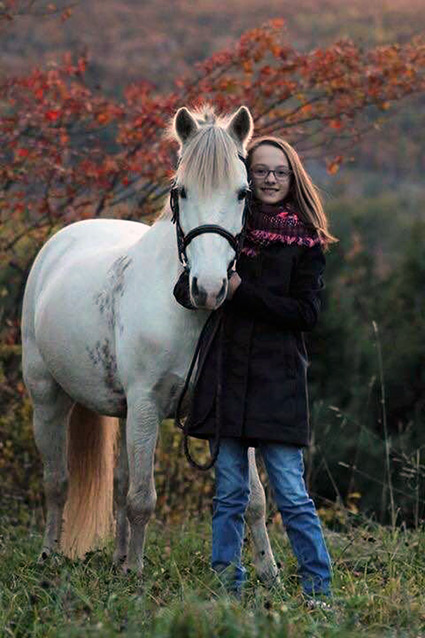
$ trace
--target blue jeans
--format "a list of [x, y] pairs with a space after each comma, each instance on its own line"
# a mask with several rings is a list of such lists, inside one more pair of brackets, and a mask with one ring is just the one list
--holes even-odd
[[[294, 553], [297, 558], [303, 591], [308, 595], [330, 595], [331, 563], [314, 503], [308, 495], [303, 477], [304, 469], [302, 449], [277, 443], [264, 443], [259, 446], [282, 520], [285, 527]], [[215, 495], [213, 499], [212, 538], [212, 568], [220, 574], [225, 571], [227, 575], [227, 587], [239, 594], [246, 577], [246, 571], [241, 562], [242, 547], [244, 536], [244, 515], [250, 496], [248, 455], [248, 446], [235, 438], [223, 438], [220, 442], [220, 450], [215, 466]]]

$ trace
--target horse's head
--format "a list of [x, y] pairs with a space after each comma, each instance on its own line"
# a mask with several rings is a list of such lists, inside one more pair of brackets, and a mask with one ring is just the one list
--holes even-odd
[[[252, 136], [253, 124], [249, 110], [242, 106], [235, 114], [227, 118], [217, 118], [209, 107], [192, 114], [187, 108], [181, 108], [175, 116], [173, 125], [174, 133], [180, 144], [180, 159], [175, 178], [175, 196], [179, 214], [179, 221], [183, 235], [190, 239], [185, 251], [190, 274], [190, 293], [196, 307], [214, 310], [220, 306], [226, 298], [228, 285], [228, 269], [235, 257], [235, 249], [231, 240], [242, 231], [245, 198], [249, 189], [247, 173], [243, 159], [246, 154], [246, 146]], [[192, 237], [189, 233], [205, 225], [217, 228], [202, 229]], [[221, 234], [217, 227], [227, 231]]]

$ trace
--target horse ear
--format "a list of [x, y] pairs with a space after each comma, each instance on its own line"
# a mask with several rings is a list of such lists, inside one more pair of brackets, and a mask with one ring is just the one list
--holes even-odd
[[195, 120], [189, 111], [186, 107], [181, 107], [177, 112], [174, 119], [174, 130], [176, 135], [178, 139], [182, 145], [186, 143], [189, 138], [198, 130], [198, 126]]
[[242, 105], [232, 117], [227, 127], [228, 132], [235, 140], [239, 144], [244, 148], [252, 137], [254, 126], [253, 119], [248, 108]]

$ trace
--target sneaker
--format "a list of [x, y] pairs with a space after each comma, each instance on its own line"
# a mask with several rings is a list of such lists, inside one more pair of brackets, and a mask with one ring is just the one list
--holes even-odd
[[333, 607], [330, 602], [322, 598], [317, 598], [307, 597], [304, 602], [306, 607], [310, 611], [314, 610], [319, 609], [323, 611], [329, 612], [333, 611]]
[[242, 589], [233, 589], [228, 591], [228, 595], [234, 600], [238, 602], [242, 602], [243, 597], [243, 593]]
[[224, 593], [231, 597], [231, 598], [240, 602], [243, 597], [243, 582], [237, 582], [235, 575], [234, 566], [230, 565], [223, 568], [219, 567], [214, 570], [216, 574], [219, 579]]
[[221, 596], [225, 596], [228, 600], [241, 603], [243, 599], [243, 593], [242, 589], [229, 588], [222, 586], [220, 591], [215, 594], [214, 599]]

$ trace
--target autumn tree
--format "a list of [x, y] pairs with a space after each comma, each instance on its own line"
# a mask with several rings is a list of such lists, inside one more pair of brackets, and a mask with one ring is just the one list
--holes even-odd
[[11, 22], [24, 16], [28, 16], [46, 18], [59, 16], [62, 22], [66, 20], [72, 15], [72, 8], [79, 2], [65, 2], [62, 0], [55, 2], [46, 2], [42, 0], [2, 0], [0, 3], [0, 33], [2, 28], [7, 26]]
[[280, 134], [295, 145], [304, 159], [315, 157], [324, 162], [330, 175], [336, 173], [344, 159], [352, 155], [360, 138], [390, 114], [392, 105], [424, 88], [425, 45], [419, 38], [402, 45], [396, 44], [367, 50], [348, 40], [338, 41], [331, 47], [300, 53], [286, 41], [283, 20], [275, 20], [262, 27], [246, 32], [232, 49], [221, 51], [195, 67], [191, 76], [176, 79], [174, 92], [159, 94], [152, 85], [142, 80], [128, 87], [120, 103], [89, 87], [86, 78], [86, 59], [73, 60], [70, 55], [54, 68], [34, 70], [25, 77], [8, 77], [1, 87], [0, 205], [2, 218], [1, 257], [6, 278], [3, 282], [10, 340], [16, 339], [19, 302], [25, 277], [35, 253], [53, 231], [70, 222], [90, 217], [107, 216], [152, 221], [163, 204], [175, 163], [175, 149], [164, 135], [171, 116], [179, 106], [210, 102], [223, 112], [229, 112], [245, 103], [253, 113], [257, 134]]

